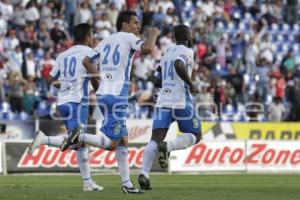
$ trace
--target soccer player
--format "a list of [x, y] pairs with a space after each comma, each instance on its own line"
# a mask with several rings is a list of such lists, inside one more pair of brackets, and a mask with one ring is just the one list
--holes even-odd
[[[65, 125], [69, 133], [78, 130], [81, 125], [86, 126], [88, 117], [88, 88], [89, 78], [86, 69], [82, 66], [82, 61], [93, 49], [91, 48], [93, 35], [92, 27], [88, 24], [85, 23], [75, 26], [74, 31], [75, 42], [76, 44], [67, 50], [59, 54], [56, 60], [56, 63], [50, 74], [49, 82], [52, 83], [58, 79], [59, 87], [60, 87], [57, 100], [58, 108], [62, 118], [63, 116]], [[88, 149], [83, 145], [79, 147], [73, 146], [77, 153], [76, 157], [83, 181], [83, 191], [100, 191], [104, 188], [98, 185], [91, 179], [90, 170], [88, 163]], [[66, 135], [52, 136], [46, 136], [42, 131], [38, 131], [37, 135], [29, 146], [28, 153], [32, 154], [40, 145], [47, 145], [56, 147], [60, 147]], [[95, 89], [100, 85], [96, 77], [91, 79], [92, 84]]]
[[[199, 119], [197, 117], [191, 98], [191, 93], [198, 93], [197, 89], [192, 83], [191, 78], [194, 62], [194, 53], [192, 49], [192, 35], [189, 27], [183, 25], [179, 25], [174, 28], [174, 33], [177, 45], [174, 47], [170, 48], [162, 58], [155, 74], [161, 89], [156, 104], [155, 114], [153, 122], [153, 127], [151, 140], [147, 145], [144, 152], [141, 172], [138, 177], [138, 181], [142, 190], [151, 190], [149, 175], [153, 161], [157, 153], [160, 153], [159, 162], [162, 168], [167, 168], [169, 152], [176, 150], [185, 149], [199, 142], [201, 135], [201, 128]], [[177, 121], [180, 130], [183, 134], [172, 141], [163, 142], [164, 139], [170, 126], [173, 121]]]
[[138, 36], [141, 28], [135, 12], [131, 11], [124, 11], [119, 14], [116, 25], [118, 32], [111, 35], [104, 39], [95, 49], [95, 53], [84, 59], [83, 63], [87, 70], [96, 75], [95, 73], [94, 59], [98, 59], [101, 79], [99, 88], [96, 93], [99, 107], [104, 117], [99, 135], [95, 135], [72, 133], [62, 145], [61, 150], [65, 149], [71, 144], [77, 140], [81, 143], [83, 143], [109, 150], [116, 150], [116, 157], [122, 182], [122, 191], [125, 193], [140, 193], [141, 191], [133, 186], [129, 176], [128, 153], [127, 149], [128, 143], [128, 134], [125, 122], [126, 113], [128, 105], [129, 88], [131, 67], [133, 58], [136, 51], [140, 51], [144, 54], [150, 53], [154, 47], [156, 40], [160, 33], [159, 28], [150, 28], [149, 32], [149, 36], [145, 41], [141, 40]]

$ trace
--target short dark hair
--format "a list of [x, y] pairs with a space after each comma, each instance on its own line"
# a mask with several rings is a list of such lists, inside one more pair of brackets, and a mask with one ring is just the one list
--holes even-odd
[[83, 23], [76, 25], [74, 28], [74, 34], [75, 42], [83, 42], [88, 35], [90, 34], [92, 27], [92, 26], [87, 23]]
[[118, 33], [122, 28], [123, 21], [124, 22], [129, 23], [131, 19], [131, 16], [137, 16], [136, 12], [132, 11], [124, 11], [120, 13], [117, 19], [116, 26]]
[[182, 25], [178, 25], [174, 28], [174, 32], [175, 40], [178, 41], [183, 41], [187, 40], [187, 35], [190, 29], [188, 26], [181, 24]]

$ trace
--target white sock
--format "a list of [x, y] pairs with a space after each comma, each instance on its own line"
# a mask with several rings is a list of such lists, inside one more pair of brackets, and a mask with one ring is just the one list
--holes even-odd
[[102, 148], [106, 149], [109, 148], [112, 142], [110, 138], [107, 137], [104, 133], [100, 132], [101, 133], [96, 135], [88, 134], [80, 134], [78, 139], [79, 141], [85, 143], [83, 144], [88, 144], [93, 146]]
[[144, 151], [143, 157], [142, 164], [141, 172], [140, 173], [144, 175], [149, 179], [149, 173], [150, 173], [153, 162], [154, 159], [158, 152], [157, 147], [157, 143], [155, 141], [151, 140], [147, 145]]
[[61, 135], [57, 136], [46, 136], [43, 141], [43, 144], [56, 147], [60, 147], [60, 146], [65, 138], [67, 136], [65, 135]]
[[169, 153], [171, 151], [185, 149], [195, 144], [196, 142], [196, 136], [193, 134], [189, 133], [185, 133], [183, 134], [175, 139], [175, 140], [167, 142], [167, 147]]
[[128, 152], [127, 147], [122, 146], [118, 146], [116, 150], [116, 158], [118, 165], [119, 171], [122, 181], [122, 185], [128, 187], [133, 187], [133, 185], [130, 179], [129, 172], [128, 156]]
[[88, 162], [88, 148], [82, 147], [80, 147], [77, 151], [76, 157], [79, 169], [82, 176], [82, 179], [85, 181], [89, 181], [91, 180], [90, 173], [90, 168]]

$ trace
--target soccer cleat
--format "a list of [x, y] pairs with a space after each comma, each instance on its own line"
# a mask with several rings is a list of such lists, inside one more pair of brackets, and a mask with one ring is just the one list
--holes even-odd
[[138, 189], [140, 188], [130, 187], [131, 188], [124, 186], [122, 186], [122, 189], [123, 193], [128, 194], [143, 194], [144, 192], [145, 191]]
[[158, 144], [159, 158], [159, 163], [162, 168], [167, 168], [168, 166], [168, 161], [170, 153], [167, 150], [167, 143], [165, 142], [161, 142]]
[[141, 189], [144, 190], [152, 190], [150, 183], [150, 181], [145, 175], [141, 174], [139, 174], [138, 178], [138, 182], [140, 186]]
[[69, 146], [78, 142], [78, 137], [80, 133], [80, 128], [74, 128], [71, 133], [67, 138], [65, 138], [60, 147], [60, 149], [61, 151], [65, 151]]
[[36, 136], [32, 142], [28, 147], [27, 153], [28, 152], [29, 154], [33, 154], [34, 151], [42, 145], [45, 137], [46, 137], [44, 133], [41, 131], [37, 131]]
[[83, 190], [84, 192], [91, 191], [101, 191], [105, 189], [103, 187], [98, 185], [93, 181], [92, 180], [90, 181], [85, 181], [83, 185]]

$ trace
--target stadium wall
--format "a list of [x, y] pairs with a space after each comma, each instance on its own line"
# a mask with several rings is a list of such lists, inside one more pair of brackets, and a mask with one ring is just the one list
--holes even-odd
[[[294, 172], [299, 172], [300, 152], [300, 123], [258, 123], [204, 122], [202, 124], [203, 140], [198, 144], [186, 150], [174, 152], [171, 155], [169, 169], [164, 169], [160, 168], [157, 161], [154, 161], [153, 171], [158, 171], [174, 173], [180, 172]], [[6, 132], [1, 134], [0, 145], [0, 172], [6, 173], [43, 172], [78, 172], [75, 152], [69, 150], [62, 152], [55, 148], [44, 146], [40, 148], [31, 156], [26, 153], [26, 148], [34, 135], [33, 130], [40, 128], [48, 134], [52, 135], [65, 132], [63, 124], [51, 121], [27, 122], [22, 122], [7, 123]], [[129, 148], [129, 160], [131, 169], [138, 169], [141, 167], [143, 151], [146, 144], [151, 138], [152, 120], [128, 120], [127, 125], [129, 132], [130, 147]], [[114, 152], [110, 152], [95, 148], [90, 148], [90, 164], [93, 172], [117, 172], [117, 167]], [[166, 140], [172, 140], [181, 134], [178, 129], [177, 124], [173, 123], [168, 133]], [[101, 122], [91, 123], [90, 133], [95, 133]]]

